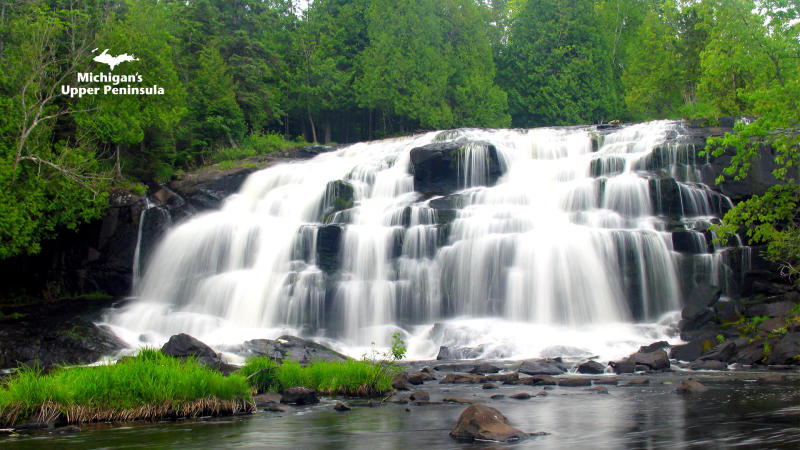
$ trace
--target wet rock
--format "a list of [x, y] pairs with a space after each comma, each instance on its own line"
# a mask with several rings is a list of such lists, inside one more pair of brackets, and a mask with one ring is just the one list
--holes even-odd
[[522, 363], [519, 369], [519, 372], [529, 375], [559, 375], [566, 372], [568, 369], [560, 360], [554, 359], [541, 359], [539, 360], [527, 360]]
[[784, 335], [773, 348], [767, 359], [767, 364], [774, 365], [795, 365], [800, 363], [800, 340], [800, 333], [797, 332]]
[[647, 352], [640, 351], [632, 355], [627, 359], [635, 365], [640, 365], [647, 366], [651, 370], [657, 371], [669, 368], [670, 364], [666, 351], [662, 350], [656, 350]]
[[347, 357], [327, 347], [309, 340], [304, 339], [294, 336], [284, 335], [275, 340], [263, 339], [250, 340], [246, 342], [238, 349], [234, 349], [237, 353], [241, 353], [245, 356], [265, 356], [277, 361], [288, 360], [298, 361], [302, 364], [306, 364], [314, 360], [335, 361], [346, 361]]
[[505, 397], [505, 395], [501, 394], [493, 394], [495, 395], [491, 395], [490, 398], [495, 400], [500, 399], [506, 398]]
[[594, 385], [617, 385], [618, 383], [618, 378], [616, 377], [603, 377], [599, 378], [593, 378], [592, 380]]
[[750, 343], [748, 339], [738, 339], [734, 341], [735, 347], [735, 351], [732, 357], [728, 361], [742, 364], [751, 365], [761, 361], [764, 356], [764, 350], [763, 343], [759, 342], [754, 342]]
[[498, 387], [497, 385], [490, 383], [485, 383], [482, 387], [482, 389], [487, 390], [493, 389], [497, 389]]
[[469, 372], [479, 374], [494, 374], [500, 371], [501, 368], [491, 364], [487, 363], [481, 363]]
[[694, 380], [684, 380], [680, 386], [676, 388], [676, 392], [686, 394], [695, 394], [704, 392], [708, 391], [708, 388], [698, 381]]
[[474, 369], [475, 365], [467, 363], [465, 364], [443, 364], [435, 366], [434, 369], [436, 371], [465, 372], [469, 372]]
[[490, 374], [483, 377], [484, 381], [491, 382], [500, 382], [504, 383], [511, 384], [515, 383], [519, 378], [519, 374], [516, 372], [510, 372], [508, 373]]
[[[98, 326], [85, 317], [76, 317], [74, 312], [49, 311], [42, 313], [38, 310], [19, 319], [0, 319], [0, 368], [15, 368], [21, 365], [32, 367], [37, 364], [43, 370], [59, 364], [87, 364], [96, 362], [104, 356], [110, 356], [127, 346], [105, 326]], [[102, 305], [101, 300], [91, 300]]]
[[545, 390], [549, 388], [550, 387], [546, 387], [544, 388], [535, 394], [536, 397], [545, 397], [549, 395], [547, 391]]
[[548, 375], [534, 375], [529, 377], [519, 378], [518, 383], [508, 383], [511, 384], [536, 385], [556, 385], [558, 380]]
[[472, 404], [476, 403], [477, 400], [461, 398], [457, 397], [444, 397], [443, 402], [447, 403], [468, 404]]
[[686, 344], [674, 346], [670, 350], [670, 357], [677, 360], [690, 362], [699, 359], [703, 352], [703, 344], [701, 340], [695, 340]]
[[627, 383], [621, 386], [640, 386], [649, 385], [651, 381], [647, 378], [635, 378], [633, 379], [632, 379]]
[[281, 394], [276, 392], [264, 392], [264, 393], [254, 396], [253, 400], [257, 407], [261, 408], [266, 406], [270, 404], [280, 403], [282, 398]]
[[341, 242], [344, 234], [342, 226], [337, 224], [331, 224], [320, 227], [317, 232], [316, 255], [317, 265], [320, 269], [329, 274], [335, 272], [341, 265]]
[[584, 390], [590, 392], [600, 394], [609, 394], [608, 388], [604, 386], [595, 386]]
[[465, 440], [485, 440], [505, 442], [517, 441], [528, 437], [528, 434], [510, 426], [510, 423], [506, 417], [497, 410], [482, 404], [473, 404], [463, 411], [454, 427], [450, 432], [450, 436], [456, 439]]
[[587, 386], [591, 386], [592, 383], [590, 378], [578, 377], [571, 377], [558, 380], [558, 386], [565, 387], [574, 387]]
[[531, 398], [532, 396], [527, 392], [521, 392], [510, 395], [509, 397], [513, 399], [520, 400], [526, 400]]
[[185, 359], [192, 356], [197, 358], [200, 363], [207, 364], [216, 364], [221, 362], [219, 355], [215, 351], [205, 344], [193, 337], [184, 333], [171, 336], [167, 343], [162, 346], [161, 351], [164, 355]]
[[646, 346], [641, 346], [638, 351], [638, 353], [651, 353], [656, 352], [660, 350], [663, 350], [670, 347], [669, 343], [665, 341], [659, 341], [650, 344]]
[[494, 185], [497, 179], [502, 173], [496, 149], [493, 145], [487, 142], [477, 142], [451, 141], [434, 143], [412, 149], [410, 153], [411, 171], [414, 176], [414, 187], [416, 191], [428, 194], [448, 194], [464, 187], [463, 176], [458, 169], [464, 164], [458, 161], [463, 158], [468, 146], [480, 147], [485, 149], [486, 154], [487, 176], [483, 183], [488, 186]]
[[[770, 317], [784, 317], [790, 313], [794, 305], [793, 301], [785, 300], [787, 301], [782, 301], [770, 303], [765, 303], [757, 304], [747, 308], [743, 314], [747, 317], [765, 316]], [[796, 301], [800, 301], [799, 297]]]
[[736, 346], [735, 341], [727, 341], [714, 347], [708, 352], [704, 354], [699, 358], [702, 360], [706, 360], [729, 361], [731, 360], [736, 351]]
[[620, 374], [633, 373], [635, 369], [635, 364], [631, 361], [627, 359], [623, 359], [625, 360], [613, 361], [609, 362], [609, 366], [611, 366], [613, 370], [616, 374]]
[[287, 412], [289, 409], [285, 407], [280, 405], [281, 404], [276, 404], [270, 403], [263, 408], [263, 411], [272, 412]]
[[410, 394], [397, 394], [392, 397], [390, 401], [394, 403], [401, 404], [405, 404], [409, 402], [410, 400]]
[[352, 409], [346, 404], [340, 401], [337, 401], [334, 407], [334, 410], [341, 412], [348, 411]]
[[689, 365], [690, 370], [727, 370], [727, 363], [721, 361], [713, 360], [698, 360]]
[[787, 380], [785, 376], [776, 374], [768, 374], [758, 378], [756, 381], [759, 384], [784, 384]]
[[445, 376], [440, 382], [442, 384], [467, 384], [480, 383], [484, 382], [484, 377], [480, 375], [475, 374], [459, 373], [450, 373]]
[[424, 391], [415, 391], [409, 397], [411, 401], [418, 402], [429, 402], [430, 400], [430, 396], [428, 392]]
[[455, 360], [472, 359], [480, 357], [481, 353], [480, 349], [465, 347], [454, 347], [440, 346], [440, 348], [436, 358], [438, 360]]
[[583, 374], [601, 374], [605, 372], [606, 366], [596, 361], [591, 360], [580, 363], [577, 368], [577, 372]]
[[786, 321], [785, 317], [775, 317], [762, 322], [758, 326], [758, 330], [763, 331], [769, 333], [775, 332], [781, 328], [786, 327]]
[[300, 405], [306, 405], [318, 403], [319, 401], [314, 390], [301, 386], [294, 386], [281, 391], [281, 402], [284, 403]]
[[401, 372], [394, 377], [391, 384], [393, 389], [400, 390], [411, 390], [412, 387], [408, 376], [405, 372]]
[[430, 373], [421, 371], [414, 374], [408, 376], [408, 382], [413, 385], [422, 385], [425, 381], [429, 381], [436, 380], [436, 377]]

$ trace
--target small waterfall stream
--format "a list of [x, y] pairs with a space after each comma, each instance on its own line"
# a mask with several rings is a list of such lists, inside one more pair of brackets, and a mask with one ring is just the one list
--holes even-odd
[[[486, 357], [546, 356], [553, 348], [612, 357], [657, 338], [675, 338], [668, 333], [685, 296], [698, 284], [710, 283], [732, 291], [738, 271], [749, 261], [747, 252], [715, 247], [708, 229], [731, 206], [730, 200], [699, 183], [697, 149], [681, 142], [681, 122], [657, 121], [600, 132], [593, 127], [550, 128], [527, 130], [454, 130], [352, 145], [305, 161], [277, 165], [253, 174], [219, 211], [201, 214], [171, 229], [155, 251], [135, 292], [138, 300], [107, 317], [107, 323], [133, 345], [154, 345], [181, 331], [218, 346], [287, 333], [315, 336], [356, 357], [373, 343], [384, 347], [393, 331], [405, 332], [411, 358], [433, 358], [439, 345], [474, 347]], [[411, 150], [441, 143], [460, 148], [450, 167], [458, 179], [454, 192], [417, 192]]]

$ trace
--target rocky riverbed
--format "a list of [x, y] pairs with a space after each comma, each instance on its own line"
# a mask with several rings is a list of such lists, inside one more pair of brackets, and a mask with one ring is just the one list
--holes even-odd
[[[537, 433], [514, 445], [554, 448], [577, 447], [663, 447], [752, 445], [762, 447], [784, 446], [800, 441], [800, 391], [797, 372], [768, 371], [693, 372], [675, 371], [648, 375], [621, 375], [616, 377], [617, 384], [594, 386], [533, 386], [496, 383], [496, 389], [485, 389], [483, 384], [448, 384], [433, 379], [387, 399], [362, 400], [322, 397], [319, 403], [299, 406], [290, 405], [264, 406], [254, 415], [220, 419], [205, 419], [155, 424], [136, 424], [123, 426], [108, 424], [84, 426], [79, 434], [73, 429], [62, 432], [46, 431], [35, 434], [0, 437], [0, 445], [10, 444], [17, 448], [63, 447], [67, 448], [144, 446], [159, 447], [180, 447], [200, 442], [209, 447], [309, 448], [322, 446], [356, 448], [429, 448], [494, 447], [498, 444], [467, 442], [453, 439], [450, 435], [460, 416], [471, 405], [477, 403], [496, 409], [508, 419], [510, 426], [525, 433]], [[681, 393], [677, 389], [690, 377], [706, 387], [705, 392]], [[409, 363], [410, 372], [435, 364], [434, 360]], [[611, 382], [614, 376], [584, 376]], [[440, 380], [451, 372], [433, 369]], [[337, 410], [338, 401], [347, 404], [350, 410]], [[420, 400], [410, 400], [412, 393]]]

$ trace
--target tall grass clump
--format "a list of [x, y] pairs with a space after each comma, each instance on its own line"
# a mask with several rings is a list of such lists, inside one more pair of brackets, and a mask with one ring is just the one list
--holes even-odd
[[228, 377], [200, 365], [196, 360], [190, 359], [184, 361], [166, 356], [157, 350], [145, 349], [134, 357], [125, 359], [111, 365], [65, 369], [58, 369], [46, 375], [36, 368], [22, 369], [9, 379], [0, 390], [0, 422], [10, 425], [26, 419], [42, 420], [46, 415], [63, 414], [69, 423], [104, 420], [156, 420], [164, 418], [229, 413], [251, 410], [251, 389], [244, 376], [234, 374]]
[[251, 386], [259, 391], [272, 390], [278, 391], [295, 386], [309, 387], [322, 394], [335, 395], [360, 396], [366, 397], [378, 395], [390, 390], [393, 373], [390, 367], [379, 362], [352, 360], [332, 362], [324, 361], [316, 361], [304, 367], [295, 361], [287, 360], [279, 364], [265, 357], [251, 357], [240, 370], [240, 374], [246, 377]]

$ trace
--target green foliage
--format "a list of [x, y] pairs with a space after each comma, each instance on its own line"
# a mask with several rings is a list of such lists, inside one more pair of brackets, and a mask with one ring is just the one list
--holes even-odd
[[288, 141], [282, 136], [276, 133], [269, 133], [265, 134], [255, 133], [246, 137], [240, 146], [236, 147], [227, 147], [217, 150], [213, 155], [212, 162], [233, 162], [250, 157], [268, 154], [284, 150], [297, 145], [297, 142]]
[[392, 356], [395, 360], [399, 360], [403, 359], [407, 351], [407, 347], [404, 341], [400, 332], [396, 332], [392, 334], [392, 342], [390, 351]]
[[721, 334], [717, 334], [716, 337], [717, 344], [722, 344], [726, 341], [725, 337]]
[[238, 372], [247, 379], [248, 383], [258, 391], [273, 390], [278, 391], [295, 386], [305, 386], [324, 394], [358, 396], [373, 396], [381, 394], [391, 389], [391, 378], [392, 374], [384, 365], [370, 361], [361, 361], [350, 359], [340, 362], [315, 361], [306, 366], [302, 366], [297, 361], [286, 360], [279, 364], [265, 357], [254, 357], [248, 359], [246, 363]]
[[502, 85], [508, 93], [513, 125], [518, 126], [596, 123], [613, 119], [620, 113], [620, 104], [616, 87], [612, 55], [613, 43], [602, 30], [602, 24], [595, 19], [595, 2], [571, 0], [528, 1], [513, 22], [503, 62]]
[[212, 397], [225, 400], [250, 398], [250, 389], [244, 377], [236, 374], [226, 377], [220, 373], [204, 367], [192, 359], [184, 361], [166, 356], [157, 350], [144, 349], [134, 357], [122, 359], [117, 364], [54, 370], [46, 375], [36, 368], [23, 368], [9, 378], [0, 391], [0, 416], [4, 415], [7, 409], [17, 405], [22, 407], [24, 416], [30, 415], [45, 403], [52, 402], [63, 412], [74, 406], [122, 410], [150, 406], [175, 405], [184, 402]]

